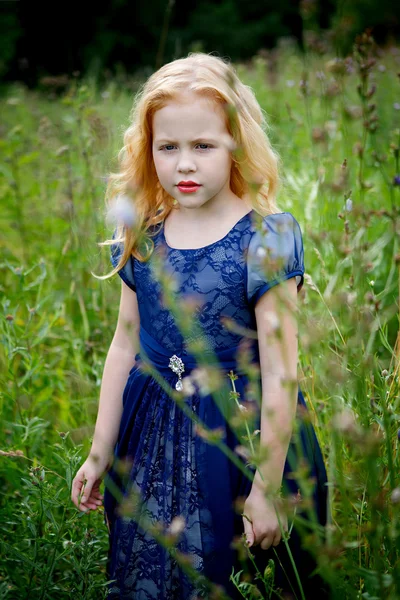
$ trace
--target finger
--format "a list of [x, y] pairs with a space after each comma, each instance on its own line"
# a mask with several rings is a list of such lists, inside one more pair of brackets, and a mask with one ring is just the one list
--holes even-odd
[[99, 493], [101, 492], [96, 492], [92, 491], [92, 497], [94, 497], [101, 500], [103, 499], [103, 494]]
[[79, 506], [79, 510], [81, 510], [83, 512], [89, 512], [89, 510], [95, 510], [99, 507], [88, 500], [87, 502], [83, 504], [81, 503]]
[[249, 547], [253, 545], [254, 541], [254, 534], [251, 522], [249, 521], [249, 517], [244, 515], [243, 516], [243, 520], [245, 537]]
[[90, 500], [93, 483], [91, 480], [87, 480], [82, 492], [81, 503], [85, 503], [89, 498]]
[[270, 548], [272, 540], [271, 536], [265, 536], [261, 542], [260, 546], [262, 550], [267, 550]]
[[273, 540], [272, 544], [273, 546], [277, 546], [281, 541], [282, 537], [281, 538], [281, 533], [279, 530], [274, 537]]
[[97, 510], [99, 507], [98, 505], [92, 502], [87, 502], [86, 505], [89, 509], [93, 510]]
[[79, 508], [79, 496], [81, 492], [81, 490], [80, 489], [76, 489], [72, 492], [71, 497], [71, 498], [76, 507]]
[[83, 479], [80, 479], [79, 474], [77, 474], [73, 481], [72, 485], [71, 494], [71, 498], [74, 504], [78, 505], [78, 497], [81, 490], [82, 484]]

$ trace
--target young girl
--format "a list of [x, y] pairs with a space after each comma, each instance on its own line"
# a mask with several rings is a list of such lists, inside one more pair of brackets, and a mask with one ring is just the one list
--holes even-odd
[[[242, 569], [248, 551], [237, 542], [245, 535], [256, 564], [263, 575], [271, 557], [275, 562], [274, 597], [302, 598], [318, 597], [328, 597], [313, 556], [304, 548], [296, 525], [285, 544], [289, 514], [275, 497], [282, 485], [287, 499], [297, 496], [301, 486], [293, 474], [302, 453], [312, 486], [310, 499], [318, 527], [326, 524], [327, 474], [314, 430], [307, 419], [300, 419], [295, 436], [293, 427], [296, 410], [307, 413], [305, 401], [297, 382], [297, 323], [293, 317], [304, 278], [302, 234], [298, 223], [290, 212], [279, 212], [275, 202], [278, 183], [278, 159], [269, 142], [262, 111], [252, 91], [239, 80], [232, 66], [216, 56], [196, 53], [165, 65], [150, 77], [138, 95], [120, 155], [121, 170], [110, 178], [111, 197], [131, 194], [131, 210], [110, 242], [112, 263], [122, 279], [118, 322], [104, 368], [97, 421], [91, 452], [73, 480], [72, 501], [85, 512], [102, 504], [100, 484], [106, 472], [104, 506], [109, 535], [109, 598], [175, 600], [193, 600], [197, 598], [242, 598], [229, 578]], [[223, 396], [215, 393], [191, 345], [202, 340], [202, 358], [216, 356], [224, 383], [239, 394], [224, 400], [228, 412], [235, 408], [255, 414], [254, 437], [268, 452], [259, 468], [246, 465], [247, 476], [219, 446], [207, 439], [206, 429], [216, 430], [235, 457], [243, 457], [243, 442], [215, 398]], [[132, 490], [138, 492], [148, 524], [158, 524], [160, 532], [176, 535], [177, 550], [187, 555], [199, 578], [194, 584], [179, 563], [131, 513], [136, 505]], [[187, 300], [202, 334], [183, 335], [176, 315]], [[252, 367], [257, 367], [261, 404], [252, 392], [250, 371], [242, 361], [245, 337]], [[171, 304], [160, 277], [172, 282], [176, 301]], [[204, 584], [206, 579], [219, 587], [219, 596]], [[189, 414], [168, 390], [183, 397]], [[254, 566], [247, 556], [246, 568], [254, 580]], [[267, 592], [258, 580], [259, 591]]]

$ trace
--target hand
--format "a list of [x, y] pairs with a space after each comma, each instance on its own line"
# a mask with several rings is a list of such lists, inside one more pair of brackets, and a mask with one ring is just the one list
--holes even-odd
[[288, 522], [287, 515], [283, 509], [282, 503], [278, 498], [274, 499], [266, 498], [264, 492], [260, 491], [253, 487], [249, 495], [244, 504], [243, 517], [245, 535], [248, 542], [249, 547], [260, 544], [261, 548], [265, 550], [269, 549], [271, 545], [276, 546], [280, 543], [282, 536], [276, 511], [278, 511], [280, 521], [284, 532], [288, 532]]
[[[91, 510], [95, 510], [102, 505], [103, 496], [100, 492], [100, 485], [103, 477], [108, 467], [108, 457], [94, 456], [89, 454], [88, 458], [79, 469], [72, 483], [71, 499], [78, 509], [84, 512]], [[82, 497], [80, 498], [81, 493]]]

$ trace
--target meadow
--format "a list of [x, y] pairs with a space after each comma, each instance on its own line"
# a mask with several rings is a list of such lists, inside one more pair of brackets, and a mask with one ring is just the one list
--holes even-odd
[[[299, 383], [306, 398], [328, 469], [331, 517], [325, 543], [306, 542], [316, 547], [321, 574], [330, 585], [333, 599], [395, 600], [400, 597], [400, 474], [399, 453], [400, 425], [399, 381], [400, 191], [400, 47], [378, 48], [368, 33], [356, 39], [352, 54], [342, 59], [311, 39], [304, 55], [286, 43], [274, 50], [260, 52], [251, 62], [237, 65], [239, 76], [253, 88], [270, 124], [269, 138], [283, 159], [283, 184], [277, 201], [282, 210], [292, 212], [302, 227], [305, 253], [305, 283], [299, 295]], [[0, 170], [1, 224], [1, 335], [0, 524], [0, 599], [96, 599], [105, 597], [107, 538], [102, 512], [80, 513], [70, 501], [71, 480], [90, 450], [104, 361], [116, 325], [120, 287], [118, 277], [102, 280], [93, 277], [110, 272], [109, 249], [97, 245], [111, 236], [104, 197], [108, 173], [115, 169], [134, 94], [142, 79], [120, 75], [99, 86], [91, 77], [45, 78], [35, 92], [18, 83], [8, 86], [0, 100], [2, 116], [0, 143], [3, 159]], [[249, 582], [241, 587], [244, 598], [261, 597]]]

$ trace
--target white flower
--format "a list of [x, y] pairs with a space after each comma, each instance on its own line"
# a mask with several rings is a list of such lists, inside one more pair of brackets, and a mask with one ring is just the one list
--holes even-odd
[[251, 457], [251, 453], [250, 452], [246, 447], [242, 445], [239, 445], [234, 448], [235, 453], [237, 454], [246, 460], [247, 460]]
[[182, 391], [184, 396], [191, 396], [196, 393], [196, 389], [190, 376], [187, 376], [182, 379]]
[[133, 203], [131, 199], [127, 195], [123, 194], [118, 194], [112, 201], [111, 205], [107, 211], [106, 220], [109, 225], [114, 224], [121, 222], [130, 227], [132, 227], [136, 220], [136, 215]]
[[356, 419], [353, 411], [348, 407], [344, 407], [341, 411], [334, 415], [332, 422], [334, 428], [338, 431], [346, 432], [350, 433], [355, 431], [357, 427]]
[[239, 408], [241, 412], [244, 412], [248, 410], [247, 407], [239, 403]]
[[275, 331], [279, 329], [280, 323], [278, 316], [273, 312], [269, 311], [265, 313], [265, 317], [267, 322], [271, 328], [272, 331]]
[[400, 488], [398, 487], [394, 488], [391, 495], [391, 500], [393, 504], [399, 504], [400, 502]]
[[174, 517], [170, 525], [167, 530], [169, 534], [174, 535], [172, 536], [177, 536], [184, 531], [186, 523], [185, 519], [181, 516], [178, 516]]
[[258, 246], [256, 252], [256, 256], [259, 258], [264, 258], [267, 254], [266, 249], [262, 246]]
[[210, 378], [208, 373], [205, 368], [195, 368], [191, 374], [192, 378], [196, 383], [200, 389], [200, 394], [203, 396], [210, 394]]
[[232, 136], [227, 134], [223, 134], [221, 140], [223, 145], [225, 145], [227, 149], [231, 152], [237, 149], [237, 145], [235, 141]]
[[345, 210], [348, 212], [350, 212], [352, 209], [353, 204], [351, 199], [349, 198], [347, 198], [345, 205]]

